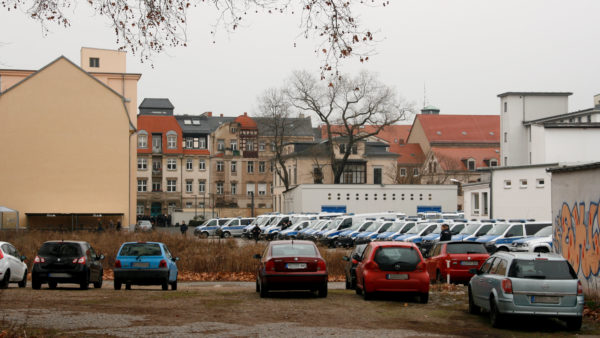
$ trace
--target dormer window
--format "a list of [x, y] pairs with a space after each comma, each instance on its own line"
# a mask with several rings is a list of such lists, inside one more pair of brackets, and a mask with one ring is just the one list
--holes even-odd
[[200, 120], [194, 119], [196, 120], [192, 120], [192, 124], [195, 125], [200, 125]]
[[476, 169], [476, 164], [474, 159], [468, 159], [467, 162], [467, 169], [470, 171], [475, 171]]
[[95, 57], [90, 57], [89, 60], [89, 67], [94, 68], [99, 68], [99, 58]]
[[188, 119], [187, 119], [185, 120], [184, 121], [184, 125], [191, 125], [192, 123], [192, 121]]
[[498, 163], [496, 159], [490, 159], [489, 164], [490, 167], [494, 167], [498, 166]]

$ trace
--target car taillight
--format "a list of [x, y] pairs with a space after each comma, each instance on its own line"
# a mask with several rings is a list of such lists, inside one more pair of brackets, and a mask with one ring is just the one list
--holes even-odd
[[44, 263], [45, 261], [46, 260], [42, 257], [36, 256], [34, 260], [34, 263]]
[[317, 265], [317, 271], [325, 271], [327, 270], [325, 261], [321, 260], [318, 260]]
[[3, 259], [4, 257], [3, 253], [0, 249], [0, 259]]
[[358, 263], [358, 261], [354, 259], [352, 259], [352, 264], [357, 265]]
[[512, 281], [509, 279], [507, 278], [502, 280], [502, 284], [501, 285], [504, 292], [504, 293], [508, 294], [512, 294], [513, 292], [512, 285]]
[[115, 265], [114, 263], [115, 268], [121, 268], [122, 266], [120, 260], [115, 260]]
[[419, 262], [421, 263], [418, 263], [416, 267], [416, 271], [422, 272], [425, 271], [425, 266], [424, 262]]
[[162, 260], [161, 260], [159, 264], [159, 268], [165, 268], [167, 267], [167, 263], [164, 259]]
[[583, 289], [582, 284], [579, 280], [578, 282], [577, 287], [577, 294], [579, 295], [583, 295]]
[[265, 270], [268, 271], [275, 271], [275, 265], [274, 261], [270, 260], [268, 260], [265, 265]]
[[81, 256], [83, 257], [73, 259], [72, 263], [75, 264], [85, 264], [86, 262], [86, 258], [85, 256]]

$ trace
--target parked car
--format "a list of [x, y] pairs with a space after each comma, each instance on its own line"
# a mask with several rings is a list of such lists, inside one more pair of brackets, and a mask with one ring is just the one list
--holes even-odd
[[312, 221], [314, 223], [319, 222], [319, 220], [303, 220], [294, 224], [290, 227], [289, 228], [278, 233], [278, 234], [277, 238], [281, 240], [284, 239], [292, 239], [296, 237], [299, 232], [306, 228], [310, 226]]
[[495, 222], [487, 222], [481, 221], [483, 222], [471, 222], [467, 223], [465, 227], [457, 234], [452, 236], [452, 240], [461, 241], [467, 241], [472, 239], [474, 240], [481, 236], [485, 235], [495, 224]]
[[421, 222], [423, 223], [417, 223], [417, 225], [412, 228], [405, 233], [397, 236], [392, 239], [395, 241], [402, 241], [407, 242], [420, 243], [423, 235], [424, 237], [438, 228], [442, 229], [441, 228], [441, 223]]
[[421, 303], [427, 303], [429, 296], [429, 276], [426, 270], [426, 266], [420, 251], [414, 243], [400, 242], [381, 242], [375, 241], [369, 243], [362, 256], [355, 254], [352, 258], [359, 262], [356, 268], [356, 293], [363, 296], [365, 300], [369, 299], [374, 292], [404, 292], [417, 294]]
[[552, 237], [553, 229], [550, 225], [540, 230], [531, 237], [521, 239], [514, 241], [510, 247], [509, 246], [510, 251], [527, 252], [540, 252], [547, 253], [552, 251]]
[[475, 241], [485, 243], [487, 251], [491, 253], [498, 251], [508, 251], [513, 242], [519, 239], [531, 236], [543, 228], [552, 226], [550, 222], [528, 222], [524, 221], [509, 221], [509, 223], [499, 224], [495, 226], [484, 236], [480, 237]]
[[228, 238], [233, 236], [236, 237], [241, 237], [243, 233], [243, 229], [250, 224], [251, 224], [254, 218], [245, 218], [237, 217], [230, 220], [215, 230], [217, 235], [223, 238]]
[[153, 229], [152, 224], [149, 220], [139, 220], [136, 225], [135, 230], [144, 231], [150, 231]]
[[354, 244], [354, 240], [356, 236], [364, 231], [370, 227], [375, 220], [367, 220], [360, 224], [355, 224], [349, 229], [339, 234], [339, 235], [335, 243], [335, 247], [352, 247]]
[[295, 240], [291, 241], [273, 241], [269, 243], [262, 256], [258, 254], [253, 257], [260, 259], [256, 282], [256, 290], [262, 298], [268, 297], [269, 291], [276, 290], [304, 290], [317, 291], [319, 297], [326, 297], [328, 292], [327, 284], [328, 280], [328, 274], [325, 260], [321, 256], [319, 250], [313, 242], [300, 240]]
[[359, 244], [361, 245], [356, 245], [350, 256], [343, 256], [343, 260], [347, 262], [345, 265], [345, 273], [346, 289], [355, 289], [356, 285], [356, 266], [358, 265], [358, 261], [352, 257], [356, 254], [361, 257], [364, 251], [368, 244]]
[[163, 290], [167, 290], [170, 284], [172, 290], [177, 290], [177, 281], [178, 271], [176, 263], [179, 259], [178, 257], [173, 257], [166, 245], [160, 242], [125, 242], [121, 246], [115, 259], [114, 272], [114, 289], [119, 291], [124, 283], [127, 290], [131, 289], [131, 285], [161, 285]]
[[216, 235], [216, 231], [223, 225], [230, 221], [232, 218], [216, 218], [206, 221], [203, 225], [197, 226], [194, 230], [194, 235], [202, 238], [206, 238]]
[[55, 289], [58, 283], [72, 283], [79, 284], [81, 289], [87, 289], [92, 282], [95, 288], [101, 288], [103, 279], [103, 270], [101, 262], [104, 258], [104, 255], [97, 255], [93, 248], [88, 242], [80, 241], [62, 241], [48, 241], [42, 244], [35, 258], [32, 273], [32, 289], [40, 289], [42, 284], [47, 283], [50, 289]]
[[26, 257], [21, 255], [13, 245], [7, 242], [0, 242], [0, 288], [7, 288], [10, 283], [18, 283], [19, 288], [24, 288], [27, 283], [27, 266], [24, 262]]
[[[426, 255], [440, 239], [442, 229], [441, 225], [434, 230], [434, 231], [427, 235], [422, 237], [419, 246], [420, 249], [423, 254]], [[466, 223], [462, 222], [457, 223], [449, 223], [449, 230], [452, 236], [452, 240], [461, 230], [465, 229]]]
[[416, 221], [408, 221], [405, 220], [401, 221], [397, 221], [389, 228], [384, 232], [380, 233], [376, 238], [377, 241], [384, 240], [391, 240], [395, 237], [401, 235], [405, 233], [409, 230], [416, 225]]
[[363, 232], [357, 235], [354, 241], [356, 245], [357, 244], [363, 244], [368, 243], [376, 238], [380, 234], [386, 232], [394, 223], [394, 221], [388, 220], [379, 220], [375, 222], [368, 228]]
[[435, 282], [441, 282], [448, 281], [448, 275], [450, 282], [468, 283], [473, 275], [470, 271], [473, 268], [479, 268], [490, 255], [482, 243], [455, 241], [450, 241], [446, 242], [437, 242], [429, 253], [426, 258], [427, 269], [430, 279]]
[[473, 314], [479, 313], [482, 308], [490, 313], [490, 321], [493, 327], [503, 326], [508, 315], [526, 315], [550, 317], [557, 317], [565, 321], [569, 330], [579, 330], [581, 326], [584, 301], [583, 288], [572, 266], [561, 256], [555, 254], [503, 252], [497, 252], [488, 259], [480, 269], [473, 269], [474, 277], [470, 280], [468, 289], [469, 303], [469, 312]]

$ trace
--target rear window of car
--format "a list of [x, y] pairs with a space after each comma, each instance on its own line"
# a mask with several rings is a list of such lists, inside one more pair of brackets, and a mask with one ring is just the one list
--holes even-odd
[[73, 243], [64, 243], [44, 243], [38, 252], [38, 256], [53, 257], [77, 257], [81, 256], [81, 249], [80, 245]]
[[479, 254], [479, 253], [483, 254], [487, 253], [487, 252], [483, 244], [479, 243], [448, 243], [445, 251], [449, 254]]
[[162, 253], [159, 244], [153, 243], [132, 243], [130, 244], [125, 244], [122, 248], [119, 254], [121, 256], [162, 256]]
[[542, 260], [538, 259], [532, 260], [525, 260], [517, 259], [512, 262], [509, 272], [509, 277], [521, 278], [538, 279], [563, 280], [576, 279], [577, 276], [570, 264], [565, 260]]
[[394, 265], [399, 263], [406, 266], [407, 268], [411, 267], [414, 268], [421, 260], [415, 249], [403, 247], [381, 247], [375, 252], [374, 260], [377, 264], [385, 266]]
[[273, 245], [272, 250], [272, 257], [287, 257], [291, 256], [308, 257], [318, 257], [317, 252], [315, 246], [310, 244], [276, 244], [278, 245]]

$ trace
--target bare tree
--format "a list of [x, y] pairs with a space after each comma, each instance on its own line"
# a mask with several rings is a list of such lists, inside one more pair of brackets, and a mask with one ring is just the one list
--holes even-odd
[[[291, 78], [287, 92], [294, 108], [314, 114], [325, 127], [330, 163], [332, 167], [335, 185], [340, 183], [343, 172], [350, 156], [358, 143], [378, 134], [385, 127], [406, 119], [407, 115], [412, 109], [410, 105], [396, 95], [394, 89], [382, 83], [372, 73], [364, 72], [353, 78], [342, 76], [331, 77], [329, 81], [320, 81], [313, 76], [306, 72], [295, 72]], [[342, 158], [338, 159], [336, 155], [336, 148], [340, 149]], [[360, 128], [366, 125], [374, 126], [367, 131]], [[345, 147], [335, 147], [344, 143]]]
[[387, 6], [390, 2], [385, 0], [377, 4], [356, 0], [182, 0], [148, 0], [142, 1], [120, 0], [89, 0], [85, 1], [67, 0], [1, 0], [0, 5], [8, 11], [23, 11], [34, 20], [39, 21], [45, 33], [48, 33], [48, 23], [66, 27], [70, 26], [72, 13], [66, 13], [83, 3], [91, 7], [93, 11], [109, 21], [116, 36], [116, 40], [122, 50], [128, 50], [139, 55], [142, 60], [147, 60], [155, 53], [159, 53], [170, 47], [187, 46], [187, 32], [188, 14], [192, 8], [210, 6], [217, 9], [215, 28], [211, 33], [214, 35], [218, 27], [223, 27], [230, 32], [235, 31], [249, 14], [262, 12], [267, 14], [286, 13], [299, 14], [302, 34], [305, 38], [315, 37], [321, 41], [315, 51], [324, 58], [322, 72], [329, 71], [336, 67], [340, 59], [354, 56], [362, 62], [367, 60], [372, 48], [373, 33], [360, 25], [359, 21], [354, 12], [357, 6]]
[[[418, 175], [414, 175], [412, 169], [420, 167], [410, 166], [403, 166], [396, 162], [394, 165], [390, 166], [386, 172], [387, 177], [391, 179], [395, 184], [421, 184], [422, 172], [420, 170]], [[402, 175], [401, 169], [404, 169], [405, 171], [404, 175]]]
[[430, 154], [427, 155], [424, 167], [422, 168], [422, 172], [427, 172], [422, 175], [428, 179], [423, 183], [434, 184], [449, 184], [451, 183], [450, 179], [455, 179], [466, 183], [471, 175], [469, 171], [465, 170], [464, 166], [459, 159], [439, 153], [437, 154], [430, 150]]

